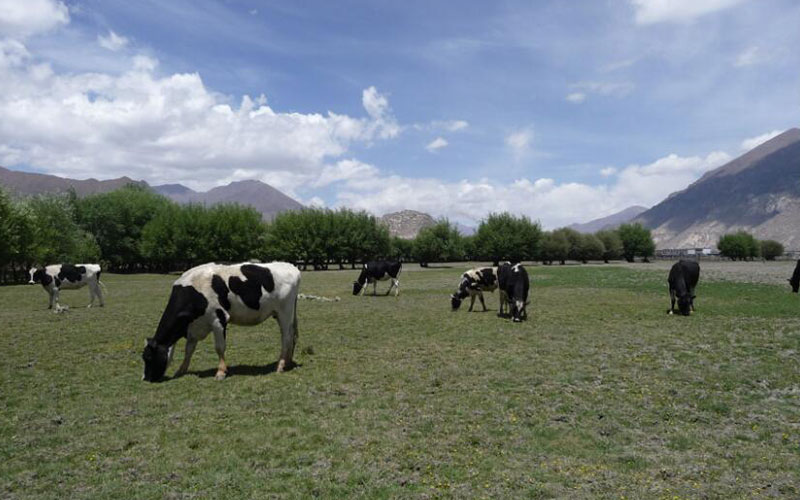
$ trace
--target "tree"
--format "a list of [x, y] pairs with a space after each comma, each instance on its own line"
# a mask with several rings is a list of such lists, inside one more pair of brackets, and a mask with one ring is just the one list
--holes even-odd
[[429, 227], [423, 228], [416, 237], [413, 244], [413, 254], [422, 267], [427, 267], [428, 262], [446, 262], [463, 258], [463, 246], [461, 236], [454, 225], [450, 224], [449, 220], [444, 219]]
[[760, 253], [760, 246], [758, 241], [750, 234], [745, 231], [739, 231], [735, 233], [723, 235], [718, 241], [717, 246], [721, 254], [733, 260], [744, 260], [758, 257]]
[[541, 237], [541, 229], [539, 224], [531, 222], [529, 218], [524, 216], [517, 218], [507, 212], [497, 214], [490, 214], [487, 219], [481, 222], [475, 236], [475, 245], [479, 257], [496, 262], [507, 260], [514, 262], [531, 259], [538, 255]]
[[555, 261], [559, 261], [563, 265], [568, 257], [570, 245], [564, 232], [557, 230], [551, 232], [545, 233], [542, 238], [540, 252], [539, 256], [544, 264], [550, 264]]
[[600, 260], [604, 258], [605, 251], [605, 247], [602, 241], [596, 236], [592, 234], [582, 234], [581, 237], [579, 249], [579, 260], [584, 263], [586, 263], [590, 260]]
[[623, 249], [622, 254], [625, 259], [629, 262], [633, 262], [636, 256], [641, 257], [646, 260], [655, 253], [655, 245], [652, 239], [651, 231], [643, 226], [639, 223], [623, 224], [616, 230], [622, 242]]
[[623, 254], [623, 243], [617, 231], [609, 230], [601, 230], [594, 234], [604, 245], [603, 260], [607, 263], [611, 260], [617, 260], [621, 258]]
[[784, 254], [784, 249], [783, 245], [779, 242], [774, 240], [761, 240], [760, 243], [761, 256], [766, 260], [775, 260], [775, 258], [780, 256]]
[[391, 238], [391, 243], [390, 258], [403, 261], [409, 261], [414, 259], [414, 240], [404, 239], [396, 236]]

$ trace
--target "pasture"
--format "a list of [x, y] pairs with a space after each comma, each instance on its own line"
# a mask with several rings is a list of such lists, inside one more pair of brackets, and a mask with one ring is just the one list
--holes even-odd
[[[229, 379], [215, 382], [216, 357], [211, 336], [198, 345], [188, 376], [155, 384], [141, 382], [143, 338], [153, 335], [175, 275], [106, 275], [107, 307], [87, 310], [88, 290], [62, 292], [61, 301], [72, 308], [59, 316], [46, 310], [47, 298], [40, 286], [0, 287], [0, 498], [307, 498], [565, 497], [662, 498], [800, 497], [800, 300], [785, 284], [793, 266], [788, 263], [704, 264], [692, 317], [668, 316], [667, 265], [528, 266], [532, 281], [528, 321], [519, 325], [496, 318], [498, 294], [486, 294], [488, 313], [449, 310], [449, 297], [466, 265], [424, 270], [407, 265], [400, 277], [401, 297], [352, 297], [351, 290], [357, 271], [303, 272], [301, 293], [342, 297], [340, 302], [300, 301], [296, 368], [282, 375], [272, 373], [279, 353], [279, 330], [274, 320], [252, 328], [231, 326], [228, 336]], [[182, 358], [183, 340], [167, 373], [171, 376]]]

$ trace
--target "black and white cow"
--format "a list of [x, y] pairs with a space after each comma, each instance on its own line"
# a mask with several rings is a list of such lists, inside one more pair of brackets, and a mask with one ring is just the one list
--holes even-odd
[[[514, 322], [519, 322], [528, 318], [526, 309], [530, 284], [528, 274], [524, 267], [520, 264], [502, 263], [498, 269], [498, 285], [500, 289], [500, 310], [497, 316], [502, 316], [509, 314]], [[508, 313], [504, 312], [507, 305]]]
[[399, 282], [398, 277], [402, 269], [402, 263], [398, 261], [370, 261], [363, 264], [362, 270], [358, 278], [353, 284], [353, 295], [363, 294], [367, 284], [369, 283], [373, 284], [373, 295], [376, 295], [377, 281], [391, 280], [392, 283], [386, 293], [387, 296], [394, 287], [396, 297], [399, 293]]
[[788, 280], [792, 288], [792, 292], [797, 293], [800, 289], [800, 259], [799, 259], [794, 270], [792, 277]]
[[224, 359], [227, 325], [231, 323], [241, 325], [256, 325], [271, 317], [277, 318], [281, 332], [281, 352], [276, 372], [281, 372], [291, 364], [298, 333], [296, 304], [300, 280], [300, 271], [293, 265], [281, 262], [267, 263], [244, 263], [232, 265], [209, 263], [190, 269], [174, 282], [168, 303], [163, 313], [154, 336], [147, 339], [142, 356], [144, 361], [144, 380], [155, 382], [163, 377], [172, 358], [176, 342], [182, 337], [186, 338], [184, 360], [174, 376], [180, 376], [186, 373], [197, 342], [213, 331], [219, 361], [216, 377], [220, 381], [227, 375], [227, 366]]
[[668, 281], [671, 305], [668, 314], [673, 314], [675, 309], [676, 296], [680, 313], [685, 316], [689, 316], [694, 309], [693, 300], [695, 297], [695, 289], [699, 280], [700, 268], [699, 264], [694, 261], [681, 260], [673, 265], [668, 276]]
[[32, 267], [29, 271], [30, 277], [29, 284], [40, 283], [49, 295], [49, 308], [56, 312], [60, 312], [66, 309], [58, 303], [60, 290], [77, 289], [89, 285], [90, 302], [87, 307], [94, 305], [95, 298], [99, 299], [99, 305], [104, 307], [104, 301], [102, 289], [103, 284], [100, 282], [101, 268], [98, 264], [57, 264], [39, 268]]
[[497, 275], [498, 267], [484, 267], [470, 269], [462, 274], [457, 291], [451, 295], [451, 306], [453, 311], [459, 310], [462, 300], [469, 296], [471, 300], [469, 310], [471, 313], [475, 302], [475, 298], [479, 297], [484, 312], [487, 311], [483, 296], [483, 291], [492, 292], [497, 288], [498, 284]]

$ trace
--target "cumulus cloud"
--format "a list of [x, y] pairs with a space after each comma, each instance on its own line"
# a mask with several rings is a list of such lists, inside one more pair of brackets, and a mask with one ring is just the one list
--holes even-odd
[[566, 101], [571, 102], [577, 104], [584, 102], [586, 98], [586, 94], [582, 92], [575, 92], [568, 94], [565, 98]]
[[635, 19], [637, 24], [644, 25], [666, 22], [685, 22], [706, 14], [729, 8], [745, 0], [705, 0], [701, 1], [693, 0], [630, 0], [635, 10]]
[[70, 18], [68, 8], [62, 1], [50, 0], [0, 0], [0, 35], [13, 38], [23, 39], [29, 36], [49, 31], [55, 28], [69, 23]]
[[427, 145], [426, 145], [425, 149], [432, 153], [437, 151], [447, 146], [448, 146], [448, 141], [441, 137], [438, 137], [435, 139]]
[[4, 41], [0, 46], [0, 63], [3, 69], [0, 90], [0, 163], [6, 166], [27, 165], [54, 174], [75, 177], [109, 177], [126, 175], [155, 183], [183, 182], [195, 188], [208, 188], [225, 181], [257, 178], [292, 193], [298, 186], [345, 177], [346, 167], [336, 164], [333, 171], [325, 166], [346, 154], [351, 144], [395, 137], [400, 131], [390, 109], [388, 99], [373, 87], [364, 90], [362, 100], [367, 117], [353, 117], [332, 112], [307, 114], [282, 112], [267, 105], [266, 98], [241, 97], [238, 103], [207, 88], [197, 73], [156, 75], [157, 60], [142, 55], [131, 58], [129, 69], [118, 75], [95, 73], [56, 73], [48, 64], [36, 60], [21, 42]]
[[109, 50], [113, 51], [117, 51], [125, 47], [128, 43], [128, 39], [115, 33], [115, 32], [110, 30], [107, 36], [98, 35], [97, 39], [100, 46]]
[[533, 132], [528, 128], [526, 128], [512, 133], [505, 137], [505, 145], [509, 148], [516, 157], [520, 157], [529, 151], [533, 137]]
[[741, 149], [745, 151], [748, 151], [779, 135], [784, 131], [780, 130], [773, 130], [773, 131], [754, 137], [749, 138], [742, 141], [740, 145]]
[[319, 176], [314, 183], [314, 187], [322, 187], [337, 182], [352, 180], [356, 180], [360, 178], [373, 178], [378, 174], [378, 169], [373, 166], [354, 159], [345, 159], [338, 162], [334, 165], [326, 165], [322, 170]]
[[600, 174], [604, 177], [609, 177], [613, 175], [617, 172], [617, 169], [613, 167], [608, 167], [600, 170]]
[[408, 178], [396, 175], [384, 176], [377, 171], [344, 184], [338, 195], [337, 204], [371, 211], [378, 214], [410, 208], [459, 220], [477, 222], [491, 212], [508, 211], [541, 220], [546, 228], [560, 227], [576, 221], [594, 218], [598, 214], [610, 214], [635, 204], [651, 206], [659, 202], [671, 193], [684, 188], [704, 173], [729, 161], [731, 156], [721, 152], [714, 152], [704, 157], [683, 157], [673, 154], [644, 165], [631, 165], [620, 170], [617, 175], [606, 184], [594, 185], [570, 182], [559, 183], [550, 178], [529, 179], [524, 178], [505, 184], [486, 179], [446, 182], [431, 178]]

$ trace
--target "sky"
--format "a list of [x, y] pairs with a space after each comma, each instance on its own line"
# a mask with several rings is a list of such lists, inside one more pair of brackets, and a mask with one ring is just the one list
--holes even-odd
[[0, 166], [69, 177], [106, 179], [126, 175], [152, 184], [181, 183], [199, 191], [238, 180], [259, 179], [310, 205], [364, 209], [377, 215], [412, 208], [473, 226], [492, 212], [507, 211], [539, 221], [548, 229], [609, 215], [632, 205], [651, 206], [761, 142], [800, 123], [800, 3], [795, 0], [709, 0], [365, 1], [55, 0], [0, 0]]

